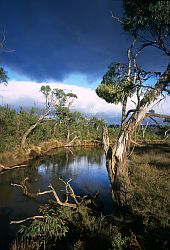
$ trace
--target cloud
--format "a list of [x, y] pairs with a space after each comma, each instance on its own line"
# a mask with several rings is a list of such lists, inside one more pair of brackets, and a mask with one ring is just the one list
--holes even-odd
[[80, 87], [80, 86], [64, 84], [59, 82], [55, 83], [41, 83], [30, 81], [19, 81], [13, 80], [8, 82], [10, 83], [5, 87], [1, 86], [0, 92], [2, 87], [4, 91], [0, 93], [3, 95], [3, 104], [8, 104], [13, 106], [17, 106], [30, 107], [34, 105], [43, 106], [45, 101], [43, 94], [39, 91], [42, 85], [47, 84], [52, 88], [61, 88], [67, 92], [71, 92], [75, 93], [79, 98], [74, 101], [72, 109], [87, 113], [94, 114], [101, 112], [112, 113], [120, 113], [120, 105], [116, 106], [116, 105], [106, 103], [105, 101], [101, 99], [96, 95], [95, 91], [90, 88]]
[[[12, 70], [18, 77], [17, 79], [23, 80], [28, 79], [34, 81], [48, 81], [52, 79], [56, 81], [62, 81], [71, 74], [80, 73], [86, 75], [90, 80], [91, 86], [96, 79], [102, 77], [111, 62], [127, 62], [126, 51], [131, 42], [130, 36], [122, 30], [122, 26], [111, 18], [110, 9], [117, 16], [121, 17], [122, 13], [122, 1], [105, 0], [86, 0], [82, 1], [78, 0], [70, 1], [72, 0], [28, 0], [19, 0], [15, 1], [9, 0], [1, 0], [0, 9], [0, 41], [2, 40], [1, 33], [5, 29], [6, 46], [15, 51], [11, 53], [0, 53], [1, 64], [8, 69]], [[169, 60], [155, 49], [148, 48], [140, 57], [140, 64], [146, 69], [150, 71], [163, 71]]]
[[[104, 119], [118, 122], [121, 112], [121, 105], [109, 104], [102, 99], [98, 97], [93, 89], [68, 84], [60, 82], [54, 83], [45, 83], [49, 85], [53, 88], [60, 88], [67, 92], [71, 92], [75, 93], [79, 98], [74, 101], [72, 109], [91, 115], [96, 115]], [[31, 81], [20, 81], [12, 80], [14, 81], [9, 81], [9, 83], [6, 87], [0, 86], [0, 96], [4, 104], [8, 104], [14, 107], [20, 107], [18, 106], [29, 107], [35, 106], [41, 107], [44, 105], [45, 101], [43, 94], [40, 91], [41, 86], [45, 84]], [[170, 97], [167, 98], [158, 104], [151, 105], [150, 109], [154, 108], [155, 112], [165, 114], [169, 114], [170, 104]], [[129, 99], [128, 105], [128, 109], [134, 108], [134, 103]], [[135, 96], [132, 100], [135, 101]]]

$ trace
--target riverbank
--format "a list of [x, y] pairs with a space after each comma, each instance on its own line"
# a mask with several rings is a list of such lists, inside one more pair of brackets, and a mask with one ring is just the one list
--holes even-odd
[[25, 167], [29, 161], [37, 157], [44, 155], [49, 151], [56, 148], [68, 147], [87, 146], [97, 146], [101, 145], [101, 141], [93, 140], [85, 140], [81, 141], [79, 140], [75, 140], [69, 143], [56, 140], [52, 140], [48, 141], [44, 141], [37, 145], [30, 145], [30, 146], [23, 149], [19, 148], [14, 151], [8, 151], [1, 153], [0, 154], [0, 173], [8, 170], [21, 167]]
[[[27, 163], [31, 160], [35, 158], [46, 154], [51, 150], [57, 148], [86, 146], [84, 147], [91, 146], [101, 146], [102, 142], [99, 140], [80, 140], [76, 139], [69, 142], [60, 141], [56, 140], [45, 141], [40, 143], [37, 145], [30, 145], [28, 146], [24, 149], [18, 148], [13, 151], [7, 151], [0, 153], [0, 173], [4, 171], [10, 170], [16, 168], [23, 167], [27, 166]], [[138, 141], [133, 144], [138, 147], [144, 147], [148, 145], [163, 145], [163, 144], [167, 145], [168, 143], [164, 141], [156, 140], [146, 140], [142, 141]], [[114, 144], [116, 140], [112, 140], [111, 144]]]

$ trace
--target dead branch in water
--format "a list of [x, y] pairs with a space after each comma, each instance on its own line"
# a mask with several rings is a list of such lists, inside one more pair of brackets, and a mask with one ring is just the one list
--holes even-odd
[[[42, 195], [52, 193], [55, 199], [53, 202], [61, 206], [68, 207], [75, 209], [84, 204], [86, 206], [91, 203], [92, 200], [86, 196], [81, 197], [76, 195], [70, 183], [72, 179], [69, 179], [67, 182], [60, 178], [58, 179], [65, 184], [66, 197], [64, 202], [62, 201], [61, 200], [58, 195], [54, 188], [51, 184], [47, 187], [50, 189], [42, 192], [33, 193], [28, 191], [28, 189], [26, 185], [26, 183], [29, 179], [27, 176], [25, 179], [18, 184], [16, 183], [11, 183], [11, 186], [15, 186], [21, 188], [22, 191], [24, 195], [30, 198], [35, 198]], [[37, 215], [39, 216], [34, 216], [26, 218], [22, 220], [15, 221], [11, 221], [10, 224], [20, 224], [24, 222], [29, 220], [42, 219], [46, 217], [47, 216]], [[74, 203], [70, 203], [69, 200], [71, 197]]]
[[[42, 192], [33, 193], [28, 191], [28, 189], [26, 183], [29, 179], [27, 176], [25, 179], [18, 184], [16, 183], [11, 183], [11, 186], [15, 186], [21, 188], [22, 191], [24, 195], [30, 198], [37, 198], [39, 196], [52, 193], [55, 199], [55, 202], [61, 206], [71, 207], [72, 208], [76, 208], [79, 204], [78, 200], [75, 198], [77, 197], [74, 192], [70, 184], [71, 178], [69, 181], [65, 182], [64, 180], [60, 179], [66, 186], [66, 200], [64, 202], [60, 200], [60, 199], [53, 186], [51, 184], [47, 187], [51, 190], [47, 190]], [[72, 197], [75, 202], [76, 203], [72, 203], [68, 202], [69, 198], [69, 196]]]
[[28, 165], [23, 164], [10, 167], [5, 167], [4, 165], [0, 164], [0, 172], [7, 171], [7, 170], [11, 170], [22, 167], [26, 167]]

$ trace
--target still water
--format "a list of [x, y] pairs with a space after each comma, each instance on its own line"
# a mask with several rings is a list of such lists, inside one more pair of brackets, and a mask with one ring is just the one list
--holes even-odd
[[33, 192], [47, 190], [50, 183], [51, 183], [61, 198], [64, 194], [64, 187], [59, 179], [60, 177], [66, 180], [72, 179], [71, 183], [77, 195], [85, 195], [87, 194], [94, 195], [99, 191], [99, 198], [102, 212], [107, 213], [113, 211], [114, 207], [111, 198], [108, 176], [105, 164], [105, 157], [102, 148], [72, 148], [70, 149], [60, 149], [52, 151], [47, 155], [31, 162], [28, 167], [9, 171], [0, 175], [0, 250], [6, 250], [10, 241], [14, 238], [16, 231], [18, 227], [14, 225], [10, 225], [10, 221], [22, 219], [29, 216], [38, 214], [37, 209], [39, 206], [50, 199], [49, 195], [42, 196], [35, 200], [31, 200], [23, 196], [21, 190], [16, 187], [12, 187], [10, 183], [18, 183], [22, 180], [27, 177], [29, 178], [28, 185], [30, 191]]

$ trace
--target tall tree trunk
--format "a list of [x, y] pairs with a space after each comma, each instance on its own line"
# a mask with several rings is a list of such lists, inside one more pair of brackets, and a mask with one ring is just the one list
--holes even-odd
[[[108, 146], [108, 148], [105, 144], [106, 161], [106, 165], [108, 172], [110, 180], [112, 192], [113, 200], [114, 198], [119, 205], [127, 204], [131, 199], [132, 190], [131, 192], [131, 186], [128, 174], [128, 167], [127, 163], [131, 138], [131, 133], [126, 129], [122, 131], [116, 144], [116, 145], [112, 146]], [[107, 132], [105, 131], [105, 142], [109, 140], [107, 137]]]
[[126, 112], [127, 100], [127, 96], [125, 96], [123, 100], [122, 107], [122, 113], [121, 128], [121, 132], [123, 130], [126, 124]]
[[112, 192], [117, 202], [121, 205], [126, 205], [130, 203], [133, 194], [128, 174], [128, 161], [127, 163], [131, 143], [131, 139], [136, 129], [141, 122], [145, 117], [151, 103], [153, 103], [165, 88], [170, 81], [170, 65], [168, 65], [167, 69], [162, 75], [159, 80], [155, 85], [155, 87], [148, 91], [140, 102], [140, 106], [135, 110], [120, 133], [119, 137], [114, 147], [109, 146], [109, 141], [108, 134], [105, 127], [103, 134], [103, 139], [104, 149], [106, 156], [106, 164], [111, 184]]
[[26, 140], [27, 138], [31, 133], [44, 119], [50, 112], [50, 109], [48, 110], [41, 116], [39, 118], [36, 123], [30, 126], [30, 127], [24, 134], [21, 141], [21, 147], [23, 150], [26, 146]]

